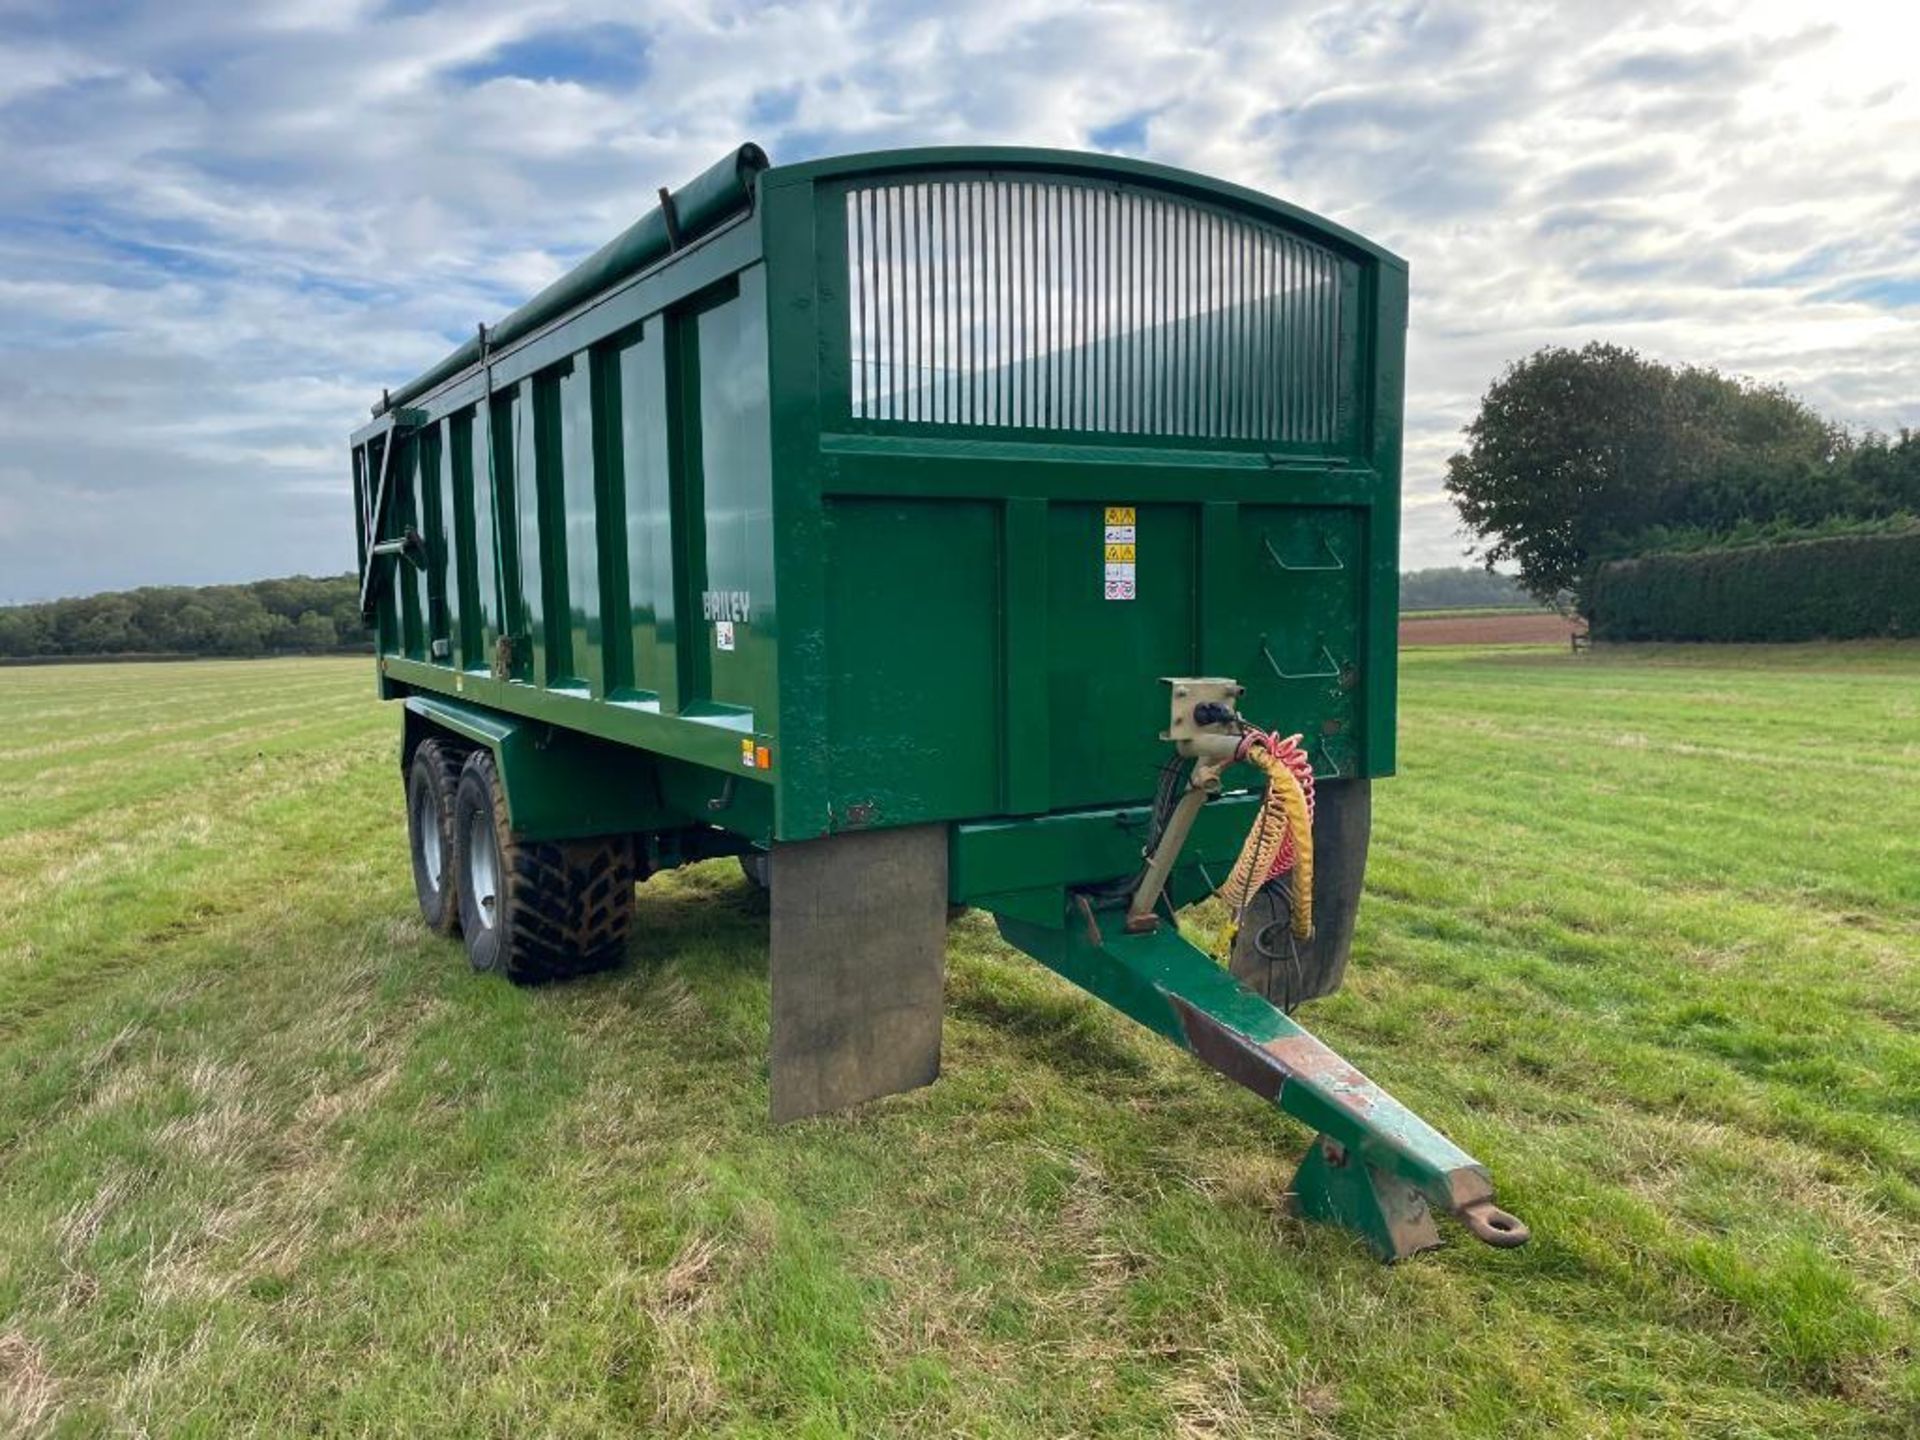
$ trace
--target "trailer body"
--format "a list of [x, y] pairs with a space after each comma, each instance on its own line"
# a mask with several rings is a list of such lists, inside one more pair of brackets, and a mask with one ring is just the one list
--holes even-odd
[[[850, 932], [881, 920], [780, 895], [783, 864], [814, 893], [857, 849], [806, 849], [884, 831], [937, 878], [934, 901], [990, 909], [1016, 944], [1061, 969], [1076, 934], [1101, 953], [1115, 886], [1140, 869], [1168, 756], [1166, 676], [1234, 676], [1243, 714], [1302, 735], [1331, 825], [1324, 870], [1343, 889], [1326, 903], [1309, 997], [1339, 983], [1365, 856], [1367, 784], [1392, 772], [1406, 266], [1379, 246], [1285, 203], [1224, 182], [1117, 157], [1022, 149], [921, 149], [772, 167], [749, 145], [684, 188], [550, 289], [383, 401], [351, 442], [364, 603], [376, 626], [380, 693], [406, 701], [403, 767], [428, 740], [489, 757], [515, 839], [559, 846], [630, 836], [636, 872], [729, 852], [772, 856], [775, 1110], [782, 1110], [783, 1043], [798, 1114], [928, 1079], [938, 1063], [937, 982], [928, 1066], [925, 899], [879, 845], [847, 888], [917, 895], [892, 942], [861, 960]], [[1201, 806], [1167, 880], [1173, 906], [1210, 893], [1237, 852], [1262, 797], [1239, 784]], [[919, 994], [914, 1016], [870, 1024], [881, 993]]]

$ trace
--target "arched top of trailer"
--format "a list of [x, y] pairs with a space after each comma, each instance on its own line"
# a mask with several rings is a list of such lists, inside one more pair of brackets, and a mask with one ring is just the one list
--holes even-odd
[[1404, 273], [1408, 262], [1390, 250], [1323, 216], [1250, 188], [1159, 163], [1105, 154], [1032, 147], [992, 146], [942, 146], [864, 152], [772, 167], [758, 177], [762, 189], [814, 182], [924, 176], [932, 172], [969, 172], [1002, 177], [1037, 175], [1111, 181], [1152, 189], [1249, 215]]

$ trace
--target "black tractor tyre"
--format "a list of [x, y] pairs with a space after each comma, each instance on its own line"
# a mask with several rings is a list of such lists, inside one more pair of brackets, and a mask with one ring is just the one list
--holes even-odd
[[534, 841], [516, 838], [509, 823], [505, 792], [490, 752], [476, 749], [463, 768], [454, 806], [454, 849], [462, 928], [474, 970], [501, 974], [518, 984], [539, 983], [610, 968], [622, 960], [632, 925], [636, 877], [635, 851], [629, 835], [556, 841]]
[[453, 861], [454, 803], [465, 755], [459, 747], [439, 739], [428, 739], [416, 746], [407, 774], [408, 835], [416, 893], [423, 921], [432, 932], [447, 937], [458, 933], [460, 925], [457, 874]]
[[1343, 981], [1363, 885], [1371, 821], [1370, 780], [1354, 779], [1317, 782], [1315, 789], [1314, 848], [1314, 936], [1298, 941], [1291, 932], [1293, 874], [1285, 875], [1263, 887], [1249, 903], [1235, 939], [1230, 968], [1236, 977], [1284, 1011], [1335, 992]]

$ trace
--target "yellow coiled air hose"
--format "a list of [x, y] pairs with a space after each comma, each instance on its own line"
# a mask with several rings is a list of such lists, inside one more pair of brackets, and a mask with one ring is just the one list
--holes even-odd
[[1229, 953], [1245, 909], [1257, 892], [1273, 875], [1276, 863], [1291, 839], [1293, 862], [1291, 932], [1299, 940], [1311, 939], [1313, 932], [1313, 838], [1310, 806], [1301, 777], [1288, 762], [1289, 755], [1304, 769], [1305, 760], [1298, 747], [1298, 735], [1282, 741], [1256, 731], [1249, 736], [1242, 758], [1263, 772], [1268, 781], [1260, 812], [1226, 881], [1217, 891], [1233, 909], [1234, 919], [1226, 937]]

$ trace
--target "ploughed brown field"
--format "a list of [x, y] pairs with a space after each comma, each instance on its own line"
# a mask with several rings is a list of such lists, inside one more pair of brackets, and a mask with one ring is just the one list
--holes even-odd
[[1506, 613], [1481, 613], [1456, 616], [1439, 615], [1402, 618], [1399, 628], [1400, 646], [1525, 644], [1549, 643], [1568, 644], [1571, 633], [1584, 627], [1550, 611], [1518, 611]]

